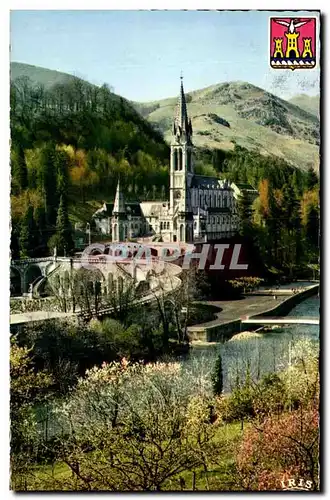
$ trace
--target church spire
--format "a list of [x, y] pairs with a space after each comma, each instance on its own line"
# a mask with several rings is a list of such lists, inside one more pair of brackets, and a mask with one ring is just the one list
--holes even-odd
[[113, 210], [113, 214], [122, 214], [126, 212], [125, 207], [125, 203], [123, 194], [121, 190], [120, 183], [120, 179], [118, 179], [117, 187], [116, 192], [115, 200]]
[[181, 81], [180, 90], [177, 106], [173, 127], [173, 135], [179, 138], [184, 134], [189, 141], [192, 134], [191, 120], [188, 119], [186, 100], [183, 84], [183, 78], [182, 73], [180, 77]]

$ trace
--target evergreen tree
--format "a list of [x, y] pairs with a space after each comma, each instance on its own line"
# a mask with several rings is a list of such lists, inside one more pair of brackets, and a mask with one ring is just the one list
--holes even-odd
[[239, 234], [243, 236], [248, 237], [252, 236], [252, 209], [251, 202], [249, 199], [247, 194], [243, 191], [243, 192], [239, 198], [237, 207], [240, 224]]
[[56, 176], [56, 189], [59, 197], [62, 193], [67, 193], [68, 185], [68, 180], [69, 160], [68, 155], [64, 151], [58, 150], [54, 150], [54, 158], [53, 165], [55, 170]]
[[270, 257], [269, 263], [274, 263], [272, 264], [278, 265], [279, 261], [279, 254], [278, 250], [280, 246], [281, 240], [282, 211], [274, 195], [274, 190], [271, 189], [269, 193], [269, 216], [266, 222], [266, 235], [267, 233], [266, 247], [268, 254], [268, 258]]
[[47, 248], [47, 241], [49, 237], [49, 234], [47, 230], [46, 221], [46, 216], [44, 207], [41, 206], [36, 208], [34, 212], [34, 217], [37, 230], [36, 235], [36, 248], [38, 249], [38, 253], [43, 250]]
[[300, 197], [302, 194], [302, 187], [301, 176], [301, 172], [296, 168], [294, 171], [292, 178], [292, 185], [295, 195], [296, 198]]
[[314, 167], [310, 167], [307, 172], [306, 183], [306, 187], [308, 190], [312, 190], [318, 183], [318, 177], [316, 173], [313, 168]]
[[60, 202], [57, 215], [56, 228], [56, 242], [57, 250], [59, 254], [70, 254], [74, 248], [74, 243], [73, 243], [71, 226], [69, 220], [68, 215], [67, 204], [65, 195], [61, 195]]
[[47, 225], [55, 225], [56, 219], [56, 210], [58, 206], [57, 175], [56, 170], [54, 166], [55, 146], [52, 142], [47, 142], [42, 149], [38, 177], [38, 185], [42, 192], [43, 192], [46, 216]]
[[13, 224], [11, 232], [11, 238], [10, 245], [11, 259], [16, 260], [14, 259], [19, 259], [20, 254], [19, 243], [19, 235], [18, 226], [17, 224]]
[[34, 248], [35, 250], [36, 232], [36, 227], [33, 214], [33, 206], [29, 205], [21, 224], [19, 238], [20, 258], [25, 258], [33, 256]]
[[223, 375], [222, 360], [221, 353], [219, 353], [219, 354], [216, 361], [214, 371], [212, 375], [212, 381], [213, 391], [215, 395], [221, 395], [223, 391]]
[[12, 184], [14, 192], [20, 192], [26, 189], [28, 185], [27, 165], [26, 164], [24, 149], [19, 142], [15, 148], [14, 146], [11, 156], [11, 164], [12, 180]]
[[313, 247], [318, 247], [319, 241], [319, 213], [317, 209], [314, 205], [310, 204], [307, 209], [306, 219], [307, 217], [306, 226], [306, 235], [307, 239]]

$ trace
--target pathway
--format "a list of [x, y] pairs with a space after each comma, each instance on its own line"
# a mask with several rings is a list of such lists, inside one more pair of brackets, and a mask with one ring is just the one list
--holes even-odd
[[[276, 300], [272, 294], [272, 296], [268, 295], [251, 295], [249, 294], [240, 299], [225, 301], [202, 301], [203, 304], [214, 306], [219, 308], [219, 312], [215, 313], [215, 319], [211, 321], [188, 327], [188, 331], [195, 332], [208, 328], [214, 327], [237, 320], [244, 316], [249, 317], [264, 313], [265, 311], [269, 311], [288, 299], [288, 295], [276, 295]], [[298, 293], [300, 293], [309, 288], [313, 288], [318, 286], [318, 284], [311, 284], [311, 286], [301, 287]], [[293, 295], [292, 291], [290, 295]]]
[[58, 318], [66, 318], [75, 314], [73, 313], [57, 312], [37, 311], [29, 312], [13, 314], [10, 315], [10, 325], [14, 325], [32, 322], [37, 321], [41, 321], [53, 319]]
[[319, 318], [311, 317], [264, 317], [260, 316], [258, 317], [254, 317], [242, 319], [242, 324], [255, 324], [270, 325], [291, 324], [315, 325], [319, 325]]

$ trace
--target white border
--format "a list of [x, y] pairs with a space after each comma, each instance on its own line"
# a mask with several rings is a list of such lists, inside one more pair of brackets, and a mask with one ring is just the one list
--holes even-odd
[[[46, 3], [42, 0], [13, 0], [9, 2], [3, 0], [0, 7], [0, 30], [1, 42], [0, 47], [2, 75], [1, 84], [1, 129], [0, 133], [2, 162], [1, 167], [0, 197], [2, 221], [1, 234], [2, 244], [0, 248], [1, 256], [1, 275], [2, 281], [0, 307], [0, 317], [2, 324], [0, 337], [1, 341], [0, 353], [1, 357], [0, 393], [1, 397], [1, 440], [0, 467], [1, 479], [0, 484], [1, 498], [7, 498], [13, 494], [8, 491], [9, 477], [8, 470], [9, 460], [8, 456], [9, 446], [8, 425], [9, 406], [8, 391], [9, 384], [8, 369], [8, 352], [9, 348], [8, 337], [9, 313], [9, 271], [8, 267], [9, 251], [9, 174], [9, 112], [9, 71], [9, 10], [23, 9], [54, 10], [64, 9], [91, 10], [95, 9], [114, 10], [144, 9], [171, 10], [188, 9], [253, 10], [251, 9], [268, 10], [321, 10], [324, 15], [329, 12], [328, 2], [324, 1], [318, 2], [292, 0], [289, 6], [287, 1], [279, 0], [274, 4], [266, 4], [264, 0], [224, 0], [220, 2], [216, 0], [178, 0], [174, 1], [126, 0], [116, 1], [98, 0], [79, 2], [75, 0], [50, 0]], [[322, 257], [324, 270], [322, 274], [323, 288], [323, 312], [324, 317], [323, 336], [323, 347], [327, 347], [323, 354], [324, 374], [322, 382], [325, 400], [323, 406], [323, 429], [322, 440], [324, 444], [323, 457], [326, 463], [329, 446], [325, 446], [325, 440], [329, 443], [325, 427], [327, 423], [326, 404], [329, 400], [330, 385], [327, 358], [329, 354], [328, 347], [329, 343], [326, 338], [330, 331], [326, 310], [330, 310], [330, 298], [326, 293], [330, 277], [325, 260], [329, 248], [327, 238], [323, 234], [323, 246]], [[328, 168], [326, 160], [326, 145], [330, 140], [327, 128], [323, 132], [323, 144], [322, 195], [322, 206], [323, 229], [326, 230], [329, 213], [329, 203], [326, 194], [330, 192], [330, 175], [325, 175]], [[329, 58], [329, 36], [323, 28], [324, 36], [322, 50]], [[321, 110], [324, 114], [323, 123], [327, 122], [329, 109], [324, 97], [323, 103], [327, 105]], [[324, 487], [328, 490], [328, 484], [325, 463], [322, 472]], [[322, 64], [322, 71], [326, 73], [326, 58], [324, 53]], [[63, 494], [62, 498], [71, 498], [73, 494]], [[323, 80], [325, 90], [326, 77], [324, 73]], [[31, 494], [32, 499], [38, 495]], [[222, 492], [221, 495], [230, 496]], [[197, 496], [203, 497], [204, 493]]]

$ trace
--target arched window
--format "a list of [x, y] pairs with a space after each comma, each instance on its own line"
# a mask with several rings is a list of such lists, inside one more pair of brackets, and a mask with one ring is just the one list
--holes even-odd
[[227, 205], [227, 197], [224, 197], [223, 204], [223, 205], [226, 209]]
[[180, 241], [184, 241], [184, 225], [180, 225]]
[[117, 231], [117, 224], [115, 224], [113, 228], [113, 239], [115, 242], [118, 238]]
[[179, 166], [178, 170], [182, 170], [183, 165], [182, 162], [182, 151], [180, 148], [179, 153], [179, 160], [178, 162]]
[[188, 172], [191, 172], [191, 150], [188, 149], [187, 152], [187, 168]]
[[177, 171], [178, 169], [178, 152], [175, 148], [173, 154], [174, 170]]
[[170, 224], [168, 220], [167, 224], [167, 228], [169, 231], [170, 227]]

